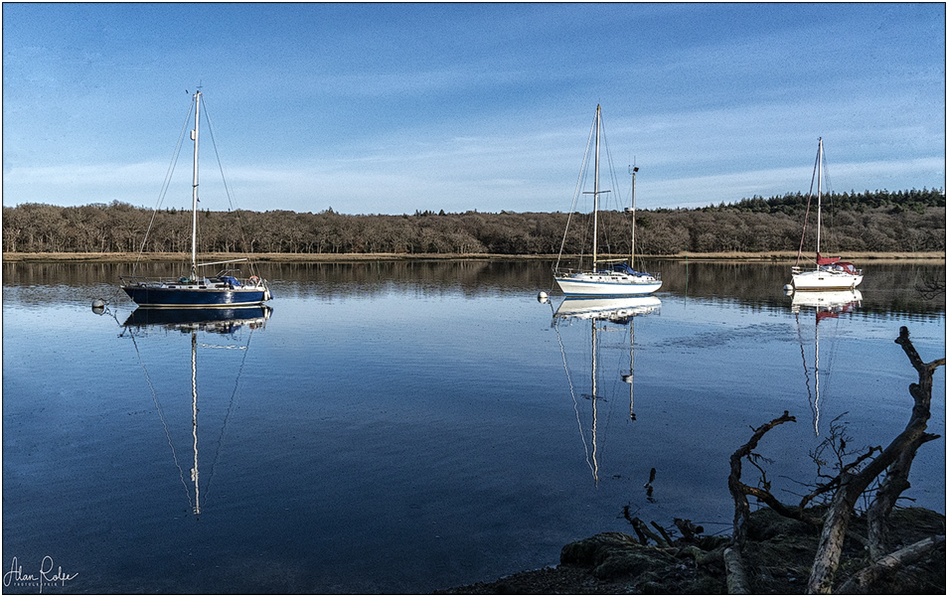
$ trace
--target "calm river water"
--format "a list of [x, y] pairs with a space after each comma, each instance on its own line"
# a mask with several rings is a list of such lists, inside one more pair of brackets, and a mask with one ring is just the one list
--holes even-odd
[[[861, 294], [820, 299], [784, 296], [788, 265], [663, 261], [664, 288], [649, 301], [599, 306], [536, 300], [538, 291], [551, 289], [550, 263], [535, 261], [412, 261], [339, 264], [262, 264], [275, 296], [270, 309], [230, 314], [231, 322], [142, 311], [114, 291], [121, 264], [3, 264], [3, 591], [25, 593], [422, 593], [557, 563], [563, 544], [607, 530], [631, 532], [622, 509], [672, 528], [672, 517], [690, 518], [711, 533], [729, 532], [733, 507], [726, 486], [728, 458], [758, 426], [788, 411], [798, 419], [768, 432], [759, 448], [773, 489], [788, 503], [807, 491], [817, 472], [810, 456], [839, 415], [854, 448], [888, 443], [908, 422], [914, 371], [894, 339], [905, 325], [925, 361], [945, 356], [945, 296], [929, 301], [914, 289], [915, 283], [944, 275], [944, 264], [868, 263]], [[916, 504], [945, 512], [945, 439], [941, 438], [920, 449], [907, 494]], [[930, 432], [945, 435], [945, 400], [934, 400]], [[93, 298], [113, 298], [105, 314], [91, 312]], [[934, 396], [945, 396], [945, 368], [939, 369]], [[754, 483], [758, 474], [747, 466], [745, 480]]]

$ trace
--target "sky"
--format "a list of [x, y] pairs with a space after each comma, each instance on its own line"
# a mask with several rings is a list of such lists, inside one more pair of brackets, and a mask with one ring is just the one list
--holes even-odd
[[[197, 86], [202, 91], [214, 139], [201, 132], [201, 208], [409, 215], [418, 211], [549, 212], [570, 210], [596, 106], [602, 105], [606, 145], [603, 162], [615, 170], [614, 203], [630, 202], [629, 164], [637, 164], [636, 208], [697, 207], [810, 190], [818, 139], [823, 137], [827, 167], [826, 188], [835, 192], [946, 188], [946, 8], [944, 3], [602, 3], [432, 4], [214, 3], [8, 3], [3, 3], [3, 206], [32, 202], [68, 206], [118, 201], [146, 208], [190, 206], [190, 145], [182, 149], [172, 184], [163, 192], [165, 178]], [[232, 195], [229, 201], [220, 184], [222, 170]]]

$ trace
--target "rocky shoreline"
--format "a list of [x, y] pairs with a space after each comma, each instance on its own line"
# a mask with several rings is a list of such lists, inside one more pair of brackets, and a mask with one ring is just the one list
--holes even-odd
[[[667, 548], [641, 543], [636, 537], [620, 532], [606, 532], [563, 546], [559, 566], [512, 574], [498, 580], [440, 590], [438, 594], [725, 594], [728, 589], [724, 562], [721, 558], [721, 549], [730, 542], [730, 538], [715, 536], [697, 537], [697, 546], [679, 541]], [[748, 523], [748, 540], [742, 553], [751, 594], [804, 594], [818, 542], [819, 530], [777, 514], [768, 507], [753, 513]], [[920, 560], [874, 583], [873, 594], [946, 594], [945, 515], [921, 508], [896, 508], [891, 515], [891, 540], [896, 545], [906, 546], [933, 536], [942, 536], [943, 541]], [[869, 564], [862, 540], [867, 534], [866, 517], [852, 519], [836, 579], [841, 583]]]

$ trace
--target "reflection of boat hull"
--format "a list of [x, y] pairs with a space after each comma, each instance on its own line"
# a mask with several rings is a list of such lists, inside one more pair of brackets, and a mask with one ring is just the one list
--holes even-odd
[[852, 290], [820, 291], [795, 291], [791, 298], [791, 303], [792, 309], [803, 307], [812, 307], [829, 309], [840, 308], [853, 303], [858, 303], [862, 301], [862, 294], [859, 290], [851, 289]]
[[124, 325], [143, 328], [151, 326], [178, 328], [199, 328], [215, 330], [221, 330], [247, 324], [252, 326], [263, 325], [270, 316], [274, 309], [265, 305], [225, 308], [155, 308], [139, 307], [130, 314]]
[[661, 302], [659, 298], [652, 296], [645, 296], [641, 297], [613, 298], [603, 298], [565, 297], [553, 316], [560, 318], [598, 319], [620, 319], [655, 312], [660, 308]]
[[602, 273], [581, 273], [568, 276], [559, 276], [555, 279], [564, 294], [570, 296], [580, 295], [601, 296], [627, 296], [648, 295], [658, 290], [661, 286], [661, 282], [651, 275], [637, 276], [610, 272]]
[[135, 303], [142, 307], [219, 307], [259, 305], [270, 299], [270, 291], [264, 287], [244, 288], [201, 288], [197, 285], [153, 285], [141, 284], [122, 286], [123, 289]]
[[830, 269], [820, 268], [820, 269], [792, 274], [792, 283], [793, 289], [800, 290], [824, 291], [843, 290], [852, 290], [864, 280], [862, 274], [853, 273], [838, 269]]

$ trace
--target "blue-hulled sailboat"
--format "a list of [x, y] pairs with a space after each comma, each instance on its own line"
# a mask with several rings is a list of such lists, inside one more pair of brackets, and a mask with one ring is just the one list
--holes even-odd
[[194, 149], [192, 193], [192, 227], [190, 272], [177, 278], [150, 278], [132, 275], [121, 276], [122, 288], [134, 302], [143, 307], [204, 308], [260, 305], [273, 298], [267, 282], [256, 275], [241, 280], [239, 270], [225, 269], [210, 277], [199, 274], [198, 268], [248, 261], [246, 258], [197, 264], [198, 173], [200, 106], [202, 99], [201, 91], [197, 91], [193, 97], [195, 125], [191, 133]]

